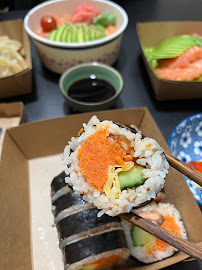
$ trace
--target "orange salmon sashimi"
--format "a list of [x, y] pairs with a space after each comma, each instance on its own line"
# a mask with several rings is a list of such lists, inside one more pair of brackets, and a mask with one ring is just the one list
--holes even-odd
[[199, 60], [194, 62], [190, 64], [183, 68], [168, 68], [164, 67], [164, 68], [157, 67], [155, 70], [155, 72], [160, 78], [169, 80], [180, 81], [192, 81], [199, 78], [202, 74], [202, 59]]
[[159, 60], [158, 65], [159, 68], [182, 68], [186, 67], [190, 64], [194, 62], [202, 59], [202, 47], [196, 46], [193, 47], [189, 49], [179, 56], [175, 58]]
[[159, 64], [157, 68], [156, 67], [155, 72], [160, 78], [164, 79], [180, 81], [190, 81], [194, 80], [198, 78], [202, 75], [202, 47], [196, 46], [194, 46], [176, 58], [166, 59], [159, 60]]

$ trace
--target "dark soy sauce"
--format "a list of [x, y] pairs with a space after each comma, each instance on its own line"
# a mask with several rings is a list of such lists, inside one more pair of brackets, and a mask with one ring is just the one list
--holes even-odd
[[91, 77], [82, 79], [75, 82], [70, 86], [68, 91], [68, 95], [72, 98], [79, 101], [92, 103], [96, 102], [100, 102], [105, 100], [113, 96], [116, 92], [114, 87], [107, 81], [97, 78], [96, 77], [92, 75]]

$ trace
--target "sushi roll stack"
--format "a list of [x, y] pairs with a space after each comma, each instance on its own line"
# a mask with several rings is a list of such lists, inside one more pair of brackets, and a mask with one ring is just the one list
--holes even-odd
[[73, 189], [77, 193], [83, 195], [83, 199], [89, 203], [94, 204], [97, 208], [102, 210], [98, 214], [99, 217], [106, 213], [111, 216], [115, 216], [124, 213], [129, 212], [132, 208], [141, 206], [156, 197], [156, 194], [163, 188], [166, 176], [169, 166], [162, 149], [154, 139], [144, 137], [138, 132], [134, 132], [129, 128], [124, 127], [109, 120], [101, 121], [94, 115], [87, 124], [83, 124], [83, 127], [76, 137], [72, 137], [64, 151], [64, 164], [68, 166], [65, 171], [67, 175], [66, 181]]
[[120, 223], [120, 219], [117, 217], [111, 217], [107, 215], [104, 215], [98, 219], [97, 215], [99, 211], [91, 204], [85, 202], [80, 194], [75, 194], [69, 186], [65, 182], [65, 174], [63, 171], [61, 174], [54, 178], [51, 184], [52, 208], [55, 219], [55, 223], [58, 231], [60, 247], [63, 252], [64, 262], [64, 269], [73, 270], [82, 269], [91, 270], [103, 268], [125, 260], [129, 257], [130, 253], [125, 238], [123, 230]]
[[[161, 240], [156, 238], [148, 233], [137, 227], [123, 220], [121, 222], [123, 227], [129, 249], [130, 247], [131, 255], [140, 261], [146, 263], [150, 263], [161, 260], [168, 257], [172, 256], [177, 250], [173, 247], [169, 245]], [[172, 204], [168, 203], [157, 203], [153, 202], [146, 206], [134, 211], [139, 215], [157, 224], [171, 232], [187, 240], [187, 234], [180, 216], [180, 214], [176, 208]]]

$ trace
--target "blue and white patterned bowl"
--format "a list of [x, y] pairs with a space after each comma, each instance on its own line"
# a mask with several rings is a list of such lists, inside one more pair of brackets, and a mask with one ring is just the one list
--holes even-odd
[[[168, 145], [173, 155], [179, 159], [186, 163], [190, 161], [197, 161], [202, 160], [202, 113], [199, 113], [188, 117], [181, 121], [174, 129], [171, 134], [169, 138]], [[196, 184], [185, 176], [186, 181], [196, 200], [198, 204], [202, 205], [202, 190], [198, 188]]]

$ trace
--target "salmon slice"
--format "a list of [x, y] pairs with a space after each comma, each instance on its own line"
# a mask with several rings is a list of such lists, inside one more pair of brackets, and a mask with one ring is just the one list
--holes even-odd
[[196, 46], [194, 46], [179, 56], [175, 58], [167, 59], [165, 59], [159, 60], [158, 68], [183, 68], [188, 66], [189, 64], [199, 60], [202, 59], [202, 47]]
[[201, 59], [190, 64], [183, 68], [157, 68], [155, 69], [155, 73], [157, 73], [159, 77], [165, 79], [169, 80], [182, 81], [192, 81], [198, 78], [202, 75], [202, 59]]

